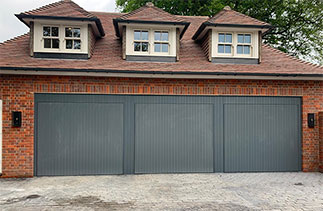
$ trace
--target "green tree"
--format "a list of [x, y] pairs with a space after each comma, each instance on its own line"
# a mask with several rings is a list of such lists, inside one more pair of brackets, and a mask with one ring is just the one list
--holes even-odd
[[153, 2], [156, 6], [172, 14], [194, 16], [200, 15], [205, 16], [212, 16], [221, 10], [224, 6], [229, 5], [232, 9], [260, 20], [264, 21], [273, 25], [274, 29], [264, 37], [264, 42], [280, 50], [296, 57], [320, 64], [323, 64], [323, 0], [233, 0], [116, 0], [116, 4], [122, 12], [130, 12], [144, 5], [149, 1]]

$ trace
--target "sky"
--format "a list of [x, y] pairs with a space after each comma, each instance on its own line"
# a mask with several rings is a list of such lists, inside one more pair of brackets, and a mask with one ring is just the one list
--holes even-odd
[[[31, 10], [52, 3], [59, 1], [60, 0], [1, 0], [0, 15], [0, 42], [3, 42], [14, 37], [21, 35], [29, 31], [29, 28], [23, 23], [19, 21], [20, 20], [13, 15], [18, 14], [22, 12]], [[76, 3], [88, 11], [95, 11], [116, 12], [117, 10], [115, 4], [115, 0], [72, 0]]]

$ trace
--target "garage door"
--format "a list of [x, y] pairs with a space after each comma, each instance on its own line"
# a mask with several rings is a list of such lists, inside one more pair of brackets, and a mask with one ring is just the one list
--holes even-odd
[[35, 94], [35, 175], [83, 175], [106, 174], [162, 173], [199, 172], [237, 172], [260, 171], [301, 171], [301, 163], [300, 110], [301, 102], [300, 98], [288, 97], [215, 97], [190, 96], [147, 96], [103, 95], [40, 94]]

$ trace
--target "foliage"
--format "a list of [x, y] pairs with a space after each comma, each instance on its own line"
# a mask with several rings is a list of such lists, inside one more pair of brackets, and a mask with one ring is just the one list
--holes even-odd
[[296, 57], [308, 60], [315, 63], [323, 64], [323, 0], [233, 0], [116, 0], [117, 7], [124, 12], [130, 12], [144, 5], [149, 1], [153, 2], [157, 6], [172, 14], [178, 15], [199, 16], [212, 16], [221, 10], [224, 6], [229, 5], [232, 9], [268, 23], [272, 24], [275, 28], [264, 37], [264, 42], [280, 50]]

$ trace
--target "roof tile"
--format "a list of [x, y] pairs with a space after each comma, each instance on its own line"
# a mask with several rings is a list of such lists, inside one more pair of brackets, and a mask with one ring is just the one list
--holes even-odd
[[180, 22], [184, 21], [182, 19], [163, 10], [159, 8], [154, 6], [151, 2], [148, 2], [147, 4], [127, 14], [121, 16], [118, 18], [125, 20], [131, 20], [150, 21], [156, 21], [175, 22]]
[[68, 17], [88, 18], [95, 17], [93, 14], [85, 10], [77, 4], [70, 0], [61, 0], [61, 1], [50, 4], [30, 11], [27, 11], [20, 14], [28, 15], [47, 16]]
[[303, 62], [273, 48], [267, 45], [262, 45], [262, 60], [261, 64], [255, 65], [219, 64], [210, 63], [205, 56], [200, 45], [191, 39], [192, 36], [200, 25], [208, 19], [208, 17], [176, 16], [175, 17], [187, 22], [192, 23], [181, 40], [180, 51], [180, 60], [175, 63], [141, 62], [130, 62], [122, 59], [121, 44], [119, 38], [115, 36], [114, 32], [113, 19], [123, 16], [123, 14], [113, 13], [94, 12], [92, 13], [102, 20], [103, 28], [108, 33], [102, 38], [97, 40], [92, 57], [88, 60], [43, 59], [35, 58], [29, 56], [29, 35], [27, 34], [0, 44], [0, 67], [23, 68], [40, 68], [67, 69], [109, 70], [118, 71], [134, 71], [163, 72], [167, 71], [172, 73], [187, 72], [198, 73], [202, 72], [207, 73], [240, 73], [283, 74], [318, 74], [323, 76], [323, 67]]
[[207, 22], [215, 24], [230, 24], [247, 25], [251, 25], [268, 26], [271, 24], [266, 23], [251, 17], [238, 12], [230, 9], [231, 8], [226, 7], [214, 16], [210, 18]]

